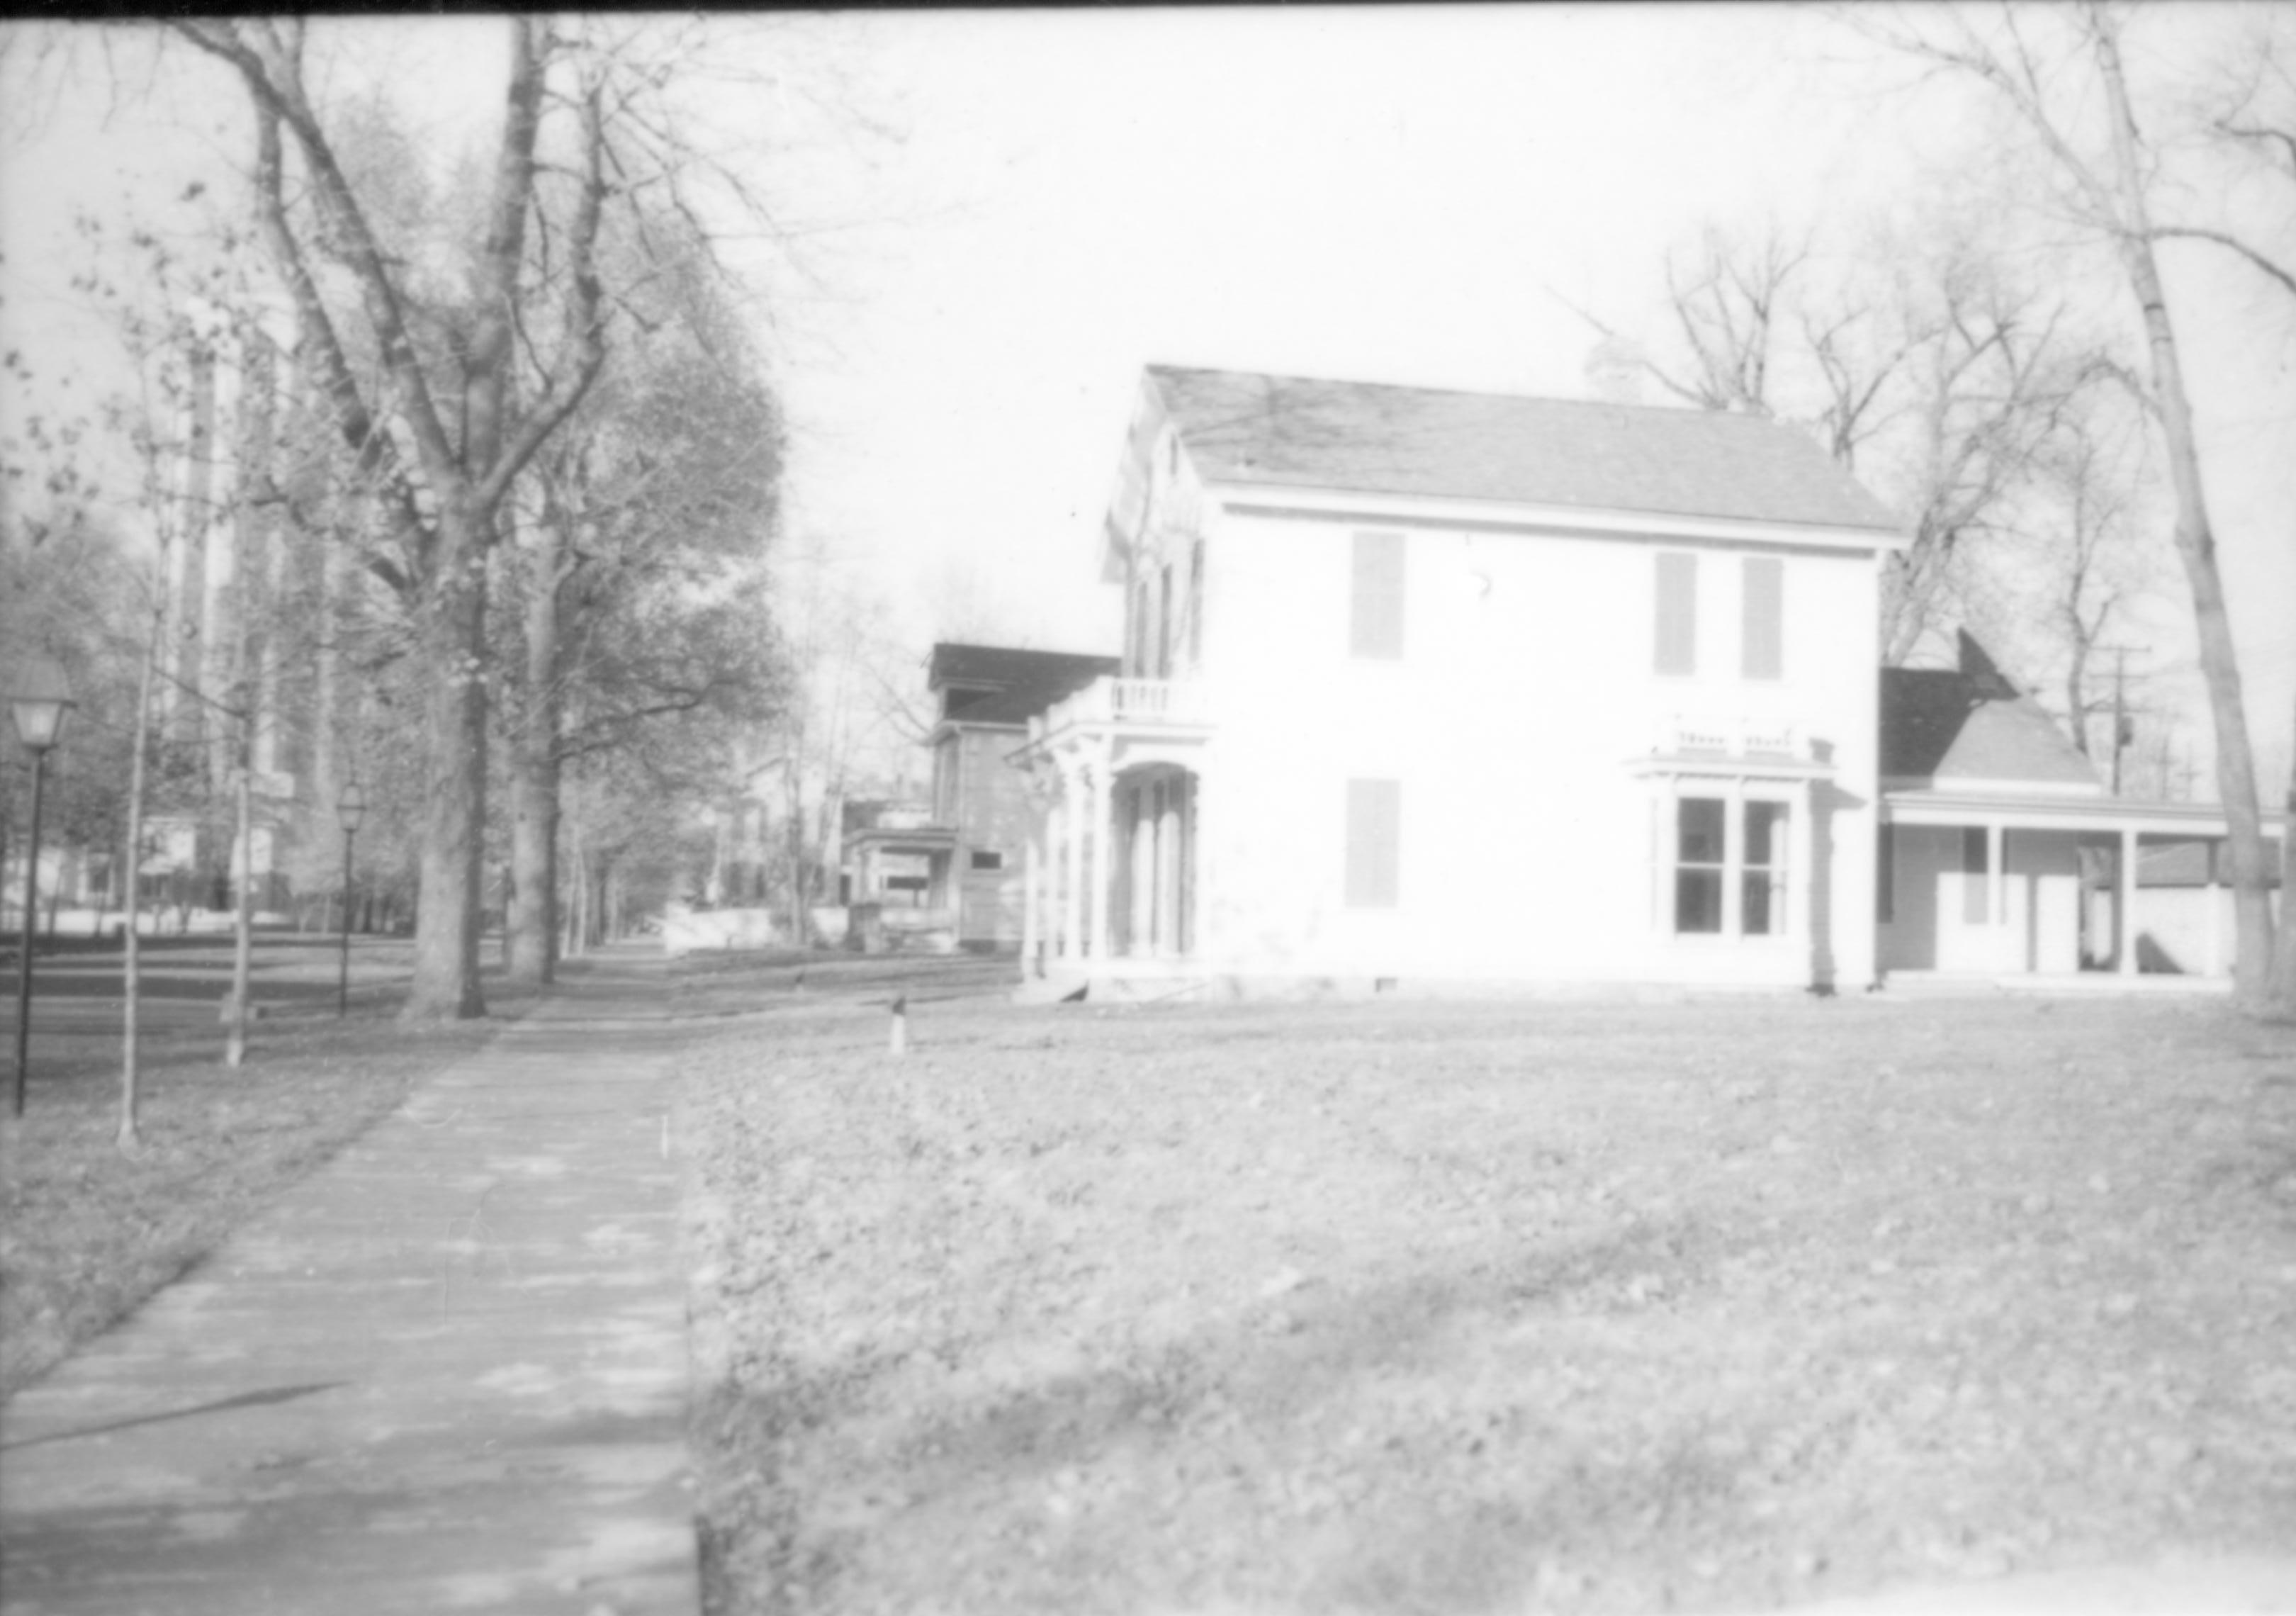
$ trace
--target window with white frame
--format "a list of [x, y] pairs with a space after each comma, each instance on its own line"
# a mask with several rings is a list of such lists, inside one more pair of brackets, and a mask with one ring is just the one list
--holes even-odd
[[1791, 804], [1782, 800], [1686, 794], [1677, 799], [1671, 862], [1671, 930], [1677, 935], [1759, 937], [1782, 935], [1788, 930], [1787, 883]]

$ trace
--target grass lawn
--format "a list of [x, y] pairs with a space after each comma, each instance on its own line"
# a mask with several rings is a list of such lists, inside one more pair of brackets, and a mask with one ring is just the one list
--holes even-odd
[[2113, 1561], [2170, 1549], [2285, 1550], [2296, 1520], [2296, 1036], [2237, 1021], [2218, 1003], [1891, 1001], [1017, 1008], [914, 998], [911, 1053], [890, 1056], [882, 1009], [797, 1007], [696, 1049], [690, 1083], [706, 1561], [718, 1612], [1603, 1610], [1763, 1608], [1884, 1586]]
[[175, 1007], [143, 1041], [142, 1150], [131, 1159], [116, 1149], [119, 1040], [67, 1000], [35, 1005], [31, 1094], [23, 1118], [0, 1120], [0, 1397], [12, 1394], [198, 1262], [239, 1224], [396, 1107], [414, 1082], [483, 1044], [497, 1028], [484, 1021], [411, 1029], [389, 1018], [396, 992], [339, 1022], [328, 1014], [258, 1021], [242, 1067], [226, 1068], [213, 1004]]

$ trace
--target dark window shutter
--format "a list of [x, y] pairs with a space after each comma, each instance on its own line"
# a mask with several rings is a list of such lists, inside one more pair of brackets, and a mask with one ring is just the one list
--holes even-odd
[[1656, 558], [1656, 616], [1655, 672], [1663, 675], [1687, 675], [1694, 673], [1696, 661], [1696, 556], [1677, 553], [1660, 553]]
[[1405, 595], [1405, 540], [1403, 535], [1358, 532], [1353, 536], [1353, 578], [1350, 643], [1352, 655], [1364, 658], [1396, 659], [1402, 656]]
[[1748, 557], [1743, 561], [1742, 676], [1750, 679], [1776, 679], [1783, 674], [1783, 562], [1775, 557]]
[[1345, 903], [1353, 907], [1393, 907], [1398, 904], [1399, 887], [1399, 782], [1359, 779], [1348, 782]]

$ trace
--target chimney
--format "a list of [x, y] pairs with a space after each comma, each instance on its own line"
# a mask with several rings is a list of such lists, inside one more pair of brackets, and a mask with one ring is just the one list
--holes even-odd
[[1637, 345], [1613, 333], [1605, 335], [1589, 352], [1582, 370], [1590, 395], [1598, 400], [1617, 404], [1636, 404], [1642, 402], [1643, 356]]

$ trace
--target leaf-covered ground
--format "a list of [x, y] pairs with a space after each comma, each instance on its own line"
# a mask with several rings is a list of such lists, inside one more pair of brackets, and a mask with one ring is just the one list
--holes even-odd
[[750, 996], [782, 1008], [697, 1051], [690, 1092], [707, 1554], [719, 1612], [1756, 1609], [1883, 1587], [2199, 1550], [2286, 1549], [2296, 1522], [2296, 1038], [2202, 1002], [1789, 1002], [1014, 1008], [987, 999], [915, 1000], [909, 1054], [890, 1056], [883, 1006], [785, 984]]

